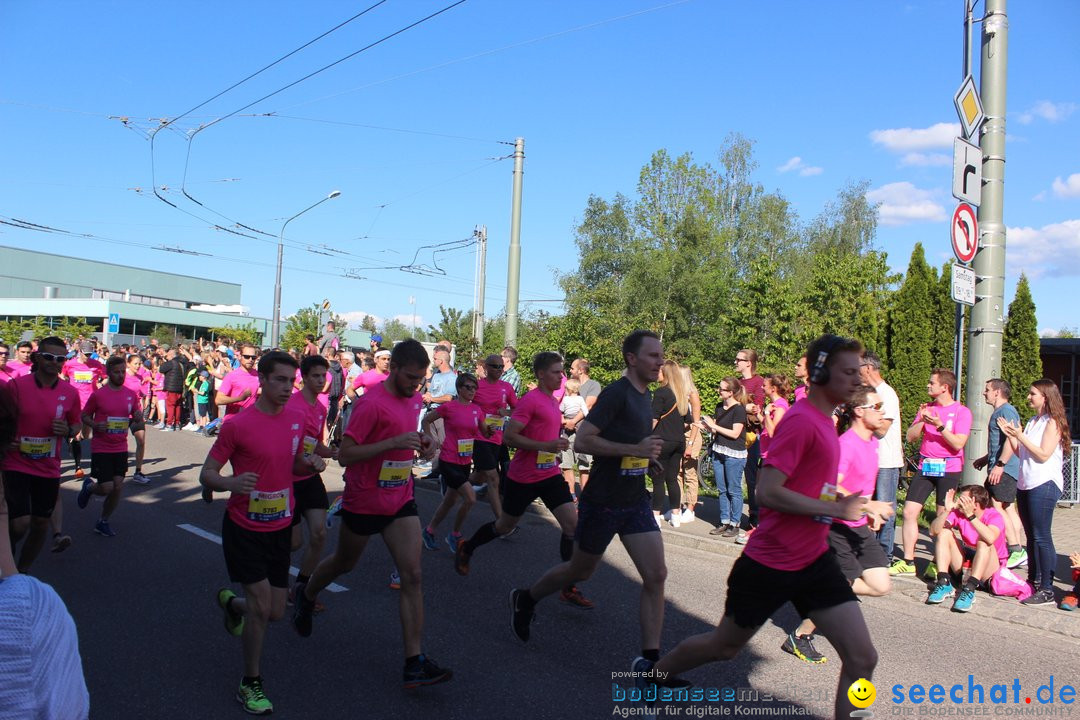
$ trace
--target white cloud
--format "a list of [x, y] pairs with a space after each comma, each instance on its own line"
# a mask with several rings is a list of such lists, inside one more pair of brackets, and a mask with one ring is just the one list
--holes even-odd
[[375, 321], [376, 325], [381, 325], [384, 319], [380, 316], [360, 310], [355, 310], [337, 314], [348, 323], [349, 327], [357, 328], [362, 321], [367, 316], [372, 317]]
[[933, 167], [948, 166], [952, 164], [952, 158], [948, 155], [941, 153], [926, 153], [912, 152], [904, 155], [900, 161], [900, 166]]
[[1044, 328], [1039, 331], [1039, 336], [1043, 338], [1055, 338], [1058, 336], [1059, 330], [1051, 328]]
[[410, 314], [403, 314], [395, 315], [392, 319], [401, 323], [410, 329], [414, 327], [421, 328], [425, 327], [424, 318], [420, 315], [414, 315]]
[[1007, 229], [1006, 240], [1007, 263], [1011, 269], [1024, 271], [1033, 279], [1042, 276], [1059, 277], [1080, 275], [1080, 218], [1043, 226], [1042, 228], [1020, 227]]
[[1076, 197], [1080, 197], [1080, 173], [1075, 173], [1070, 175], [1064, 182], [1061, 177], [1057, 177], [1053, 182], [1052, 187], [1055, 196], [1063, 198]]
[[960, 127], [958, 123], [938, 123], [926, 128], [903, 128], [879, 130], [872, 131], [869, 136], [875, 144], [881, 145], [891, 152], [909, 152], [952, 147], [953, 139], [960, 135]]
[[815, 166], [809, 166], [804, 163], [801, 157], [794, 156], [776, 170], [781, 174], [797, 170], [799, 175], [804, 177], [820, 175], [823, 171], [823, 168]]
[[1060, 122], [1065, 119], [1075, 111], [1078, 106], [1074, 103], [1054, 103], [1044, 100], [1036, 103], [1033, 107], [1026, 111], [1019, 114], [1017, 119], [1020, 123], [1025, 125], [1030, 124], [1036, 119], [1042, 119], [1052, 123]]
[[882, 186], [866, 193], [866, 200], [874, 205], [878, 205], [879, 220], [883, 226], [896, 226], [919, 222], [942, 221], [947, 220], [946, 209], [934, 199], [935, 195], [933, 191], [920, 189], [908, 182], [898, 182]]

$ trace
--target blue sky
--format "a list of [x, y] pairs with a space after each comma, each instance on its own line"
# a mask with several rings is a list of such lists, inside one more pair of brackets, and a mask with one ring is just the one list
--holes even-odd
[[[3, 2], [0, 22], [8, 31], [0, 48], [0, 131], [5, 151], [0, 168], [0, 215], [91, 236], [85, 239], [0, 226], [0, 242], [243, 283], [243, 302], [259, 317], [272, 312], [276, 236], [285, 220], [337, 189], [342, 193], [287, 226], [282, 312], [328, 297], [339, 315], [412, 318], [411, 295], [420, 324], [436, 321], [439, 306], [472, 307], [474, 259], [471, 247], [439, 255], [440, 278], [403, 272], [420, 247], [468, 239], [478, 223], [489, 228], [487, 311], [497, 314], [505, 303], [512, 167], [510, 144], [518, 135], [526, 139], [522, 247], [522, 310], [560, 308], [553, 275], [577, 262], [572, 235], [589, 195], [633, 194], [641, 168], [657, 148], [713, 163], [727, 133], [739, 132], [755, 141], [756, 181], [784, 195], [807, 222], [849, 181], [869, 180], [872, 199], [882, 203], [878, 240], [894, 267], [903, 268], [917, 240], [937, 266], [949, 256], [951, 148], [957, 120], [951, 99], [961, 80], [962, 2], [940, 0], [904, 3], [679, 1], [517, 2], [471, 0], [244, 110], [251, 103], [450, 4], [453, 0], [391, 0], [169, 126], [148, 142], [158, 118], [175, 118], [376, 2], [363, 4], [317, 2], [59, 3]], [[1005, 219], [1009, 243], [1006, 303], [1021, 269], [1031, 276], [1041, 329], [1080, 325], [1071, 303], [1080, 257], [1080, 50], [1074, 36], [1080, 8], [1074, 1], [1010, 3]], [[237, 223], [259, 230], [245, 237], [213, 228]], [[211, 257], [164, 252], [157, 247], [181, 248]], [[421, 251], [416, 264], [434, 264], [430, 251]]]

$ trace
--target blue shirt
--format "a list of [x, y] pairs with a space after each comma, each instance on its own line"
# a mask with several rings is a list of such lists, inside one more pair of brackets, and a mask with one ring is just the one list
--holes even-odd
[[[1005, 438], [1004, 434], [998, 426], [997, 419], [1002, 417], [1011, 424], [1019, 424], [1020, 418], [1017, 410], [1008, 402], [993, 411], [989, 420], [987, 447], [988, 468], [992, 469], [999, 458], [1004, 447]], [[1019, 479], [1019, 458], [1015, 452], [1004, 466], [1003, 471], [1015, 479]]]
[[[457, 373], [452, 370], [445, 372], [438, 372], [433, 374], [429, 383], [429, 394], [433, 397], [438, 397], [449, 395], [456, 398], [457, 394], [456, 383]], [[440, 403], [431, 403], [431, 409], [437, 408]]]

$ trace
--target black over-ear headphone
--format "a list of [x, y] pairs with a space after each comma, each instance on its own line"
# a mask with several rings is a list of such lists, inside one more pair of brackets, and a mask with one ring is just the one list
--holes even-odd
[[845, 342], [844, 338], [834, 335], [827, 335], [824, 339], [824, 343], [817, 352], [817, 356], [809, 372], [808, 380], [812, 383], [818, 385], [824, 385], [828, 383], [830, 379], [830, 372], [827, 366], [828, 359], [838, 346]]

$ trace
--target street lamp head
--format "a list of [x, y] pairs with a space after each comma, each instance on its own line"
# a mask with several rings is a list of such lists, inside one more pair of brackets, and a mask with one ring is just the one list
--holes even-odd
[[329, 194], [327, 199], [332, 199], [337, 197], [341, 195], [341, 192], [338, 190], [334, 190]]

